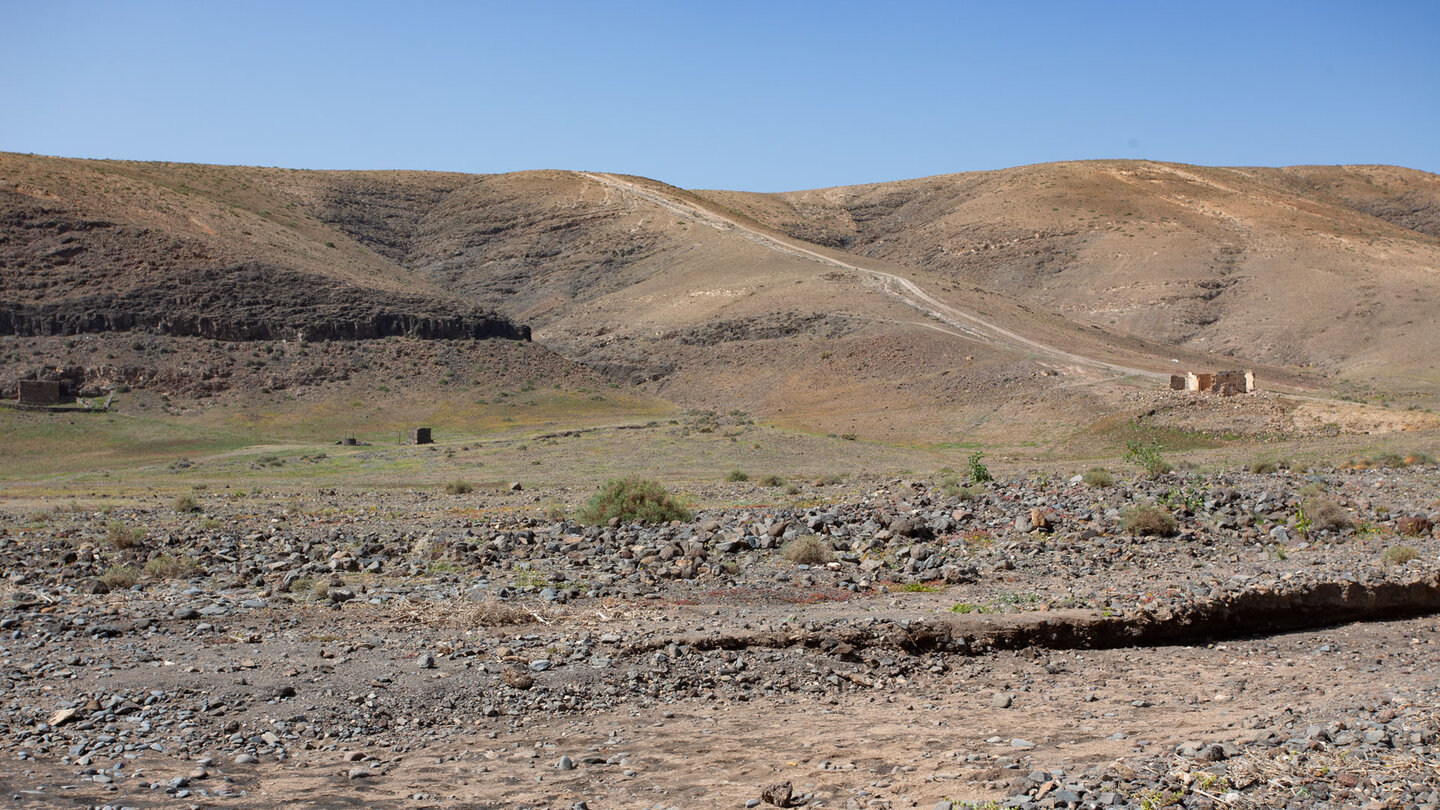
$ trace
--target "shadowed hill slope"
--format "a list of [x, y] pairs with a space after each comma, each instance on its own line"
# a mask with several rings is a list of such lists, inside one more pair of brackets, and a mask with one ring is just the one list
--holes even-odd
[[[427, 338], [528, 338], [528, 329], [434, 287], [382, 253], [410, 241], [407, 217], [390, 215], [377, 203], [385, 191], [402, 202], [389, 207], [413, 217], [461, 179], [452, 176], [378, 173], [363, 179], [365, 193], [356, 193], [356, 176], [266, 169], [48, 159], [0, 154], [0, 334], [40, 335], [141, 329], [167, 334], [228, 339], [347, 339], [405, 335]], [[320, 218], [326, 214], [339, 223], [361, 222], [352, 241]]]

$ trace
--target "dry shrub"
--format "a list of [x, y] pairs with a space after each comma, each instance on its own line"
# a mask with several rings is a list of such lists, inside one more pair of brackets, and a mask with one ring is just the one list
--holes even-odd
[[[536, 623], [551, 624], [569, 616], [554, 605], [545, 603], [506, 601], [489, 594], [481, 601], [458, 599], [440, 602], [401, 597], [391, 600], [389, 607], [393, 619], [408, 625], [470, 629], [489, 627], [520, 626]], [[326, 595], [318, 590], [327, 584], [323, 580], [316, 586], [319, 599]]]
[[161, 554], [147, 562], [144, 569], [146, 575], [155, 579], [187, 579], [195, 577], [199, 572], [200, 568], [196, 561], [188, 557], [180, 555], [173, 555], [167, 552]]
[[802, 535], [785, 544], [780, 553], [786, 559], [796, 564], [819, 565], [829, 562], [833, 559], [833, 549], [826, 543], [814, 535]]
[[984, 491], [978, 487], [970, 487], [962, 485], [958, 477], [948, 476], [938, 482], [941, 491], [947, 498], [957, 498], [962, 501], [969, 501], [978, 497]]
[[117, 550], [127, 550], [141, 547], [147, 536], [140, 530], [130, 527], [119, 521], [109, 521], [107, 525], [107, 542]]
[[1372, 466], [1376, 466], [1386, 468], [1400, 468], [1406, 466], [1405, 457], [1394, 451], [1385, 451], [1370, 459]]
[[116, 590], [128, 589], [139, 581], [140, 573], [134, 566], [128, 565], [109, 566], [98, 579], [111, 589]]
[[1089, 486], [1093, 488], [1109, 488], [1116, 485], [1116, 480], [1113, 475], [1106, 470], [1098, 467], [1086, 471], [1083, 475], [1082, 480]]
[[450, 482], [445, 485], [444, 490], [447, 494], [454, 495], [462, 495], [472, 493], [473, 487], [469, 482], [458, 479]]
[[1178, 534], [1178, 521], [1166, 510], [1152, 505], [1137, 505], [1125, 511], [1122, 523], [1124, 530], [1134, 535], [1171, 536]]
[[1353, 521], [1348, 511], [1336, 501], [1332, 499], [1319, 497], [1312, 497], [1302, 502], [1302, 508], [1305, 516], [1315, 529], [1336, 532], [1353, 526]]
[[1418, 558], [1419, 554], [1415, 548], [1403, 545], [1389, 548], [1382, 554], [1382, 561], [1388, 565], [1402, 565]]
[[172, 501], [172, 507], [176, 512], [183, 513], [196, 513], [202, 510], [197, 500], [191, 494], [180, 494]]
[[518, 603], [503, 601], [491, 597], [472, 606], [462, 612], [460, 620], [463, 627], [492, 627], [522, 625], [546, 621], [543, 612], [531, 609]]

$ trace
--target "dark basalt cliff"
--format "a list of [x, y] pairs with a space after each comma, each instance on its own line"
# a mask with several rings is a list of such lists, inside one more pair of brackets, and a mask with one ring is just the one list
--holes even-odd
[[425, 339], [530, 339], [530, 329], [490, 310], [424, 285], [400, 292], [380, 280], [368, 282], [310, 272], [274, 262], [235, 255], [234, 247], [106, 217], [14, 193], [0, 195], [0, 335], [38, 336], [127, 331], [224, 340], [358, 340], [398, 336]]
[[489, 312], [462, 304], [448, 310], [427, 297], [396, 295], [336, 285], [324, 286], [297, 273], [251, 265], [217, 270], [197, 270], [171, 273], [164, 282], [120, 291], [72, 294], [53, 302], [0, 302], [0, 333], [23, 336], [62, 335], [116, 331], [143, 331], [174, 336], [234, 340], [357, 340], [399, 336], [426, 339], [530, 339], [530, 328]]

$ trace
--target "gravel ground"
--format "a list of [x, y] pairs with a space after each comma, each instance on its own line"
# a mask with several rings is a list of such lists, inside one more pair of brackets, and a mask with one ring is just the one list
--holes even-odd
[[[0, 553], [6, 579], [0, 641], [0, 788], [18, 806], [276, 806], [667, 807], [772, 805], [848, 807], [1438, 807], [1440, 610], [1439, 469], [1417, 465], [1383, 470], [1161, 477], [1095, 488], [1080, 480], [1012, 479], [961, 489], [958, 482], [881, 480], [803, 488], [794, 505], [704, 510], [684, 524], [586, 526], [529, 514], [535, 493], [295, 492], [282, 497], [199, 491], [190, 505], [158, 496], [98, 508], [61, 498], [0, 514]], [[1175, 520], [1135, 515], [1136, 506], [1153, 506]]]

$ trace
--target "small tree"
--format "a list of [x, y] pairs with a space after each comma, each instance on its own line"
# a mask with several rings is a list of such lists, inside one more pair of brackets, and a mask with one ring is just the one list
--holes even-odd
[[987, 467], [982, 463], [983, 453], [977, 449], [968, 459], [968, 470], [971, 481], [976, 484], [981, 484], [995, 480]]
[[1127, 450], [1124, 456], [1124, 460], [1135, 464], [1141, 468], [1150, 478], [1156, 478], [1170, 471], [1172, 467], [1162, 456], [1162, 448], [1158, 442], [1154, 441], [1147, 443], [1136, 440], [1127, 441]]

